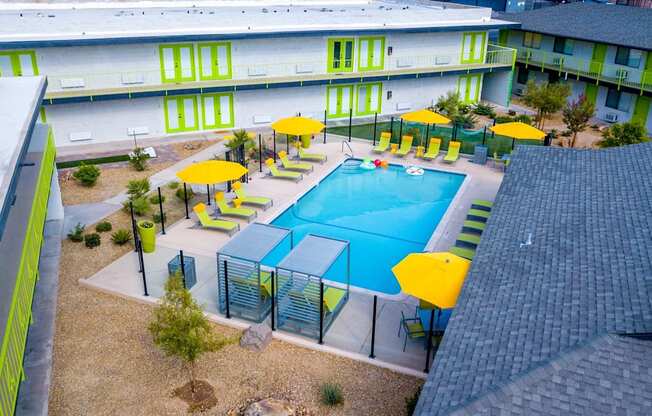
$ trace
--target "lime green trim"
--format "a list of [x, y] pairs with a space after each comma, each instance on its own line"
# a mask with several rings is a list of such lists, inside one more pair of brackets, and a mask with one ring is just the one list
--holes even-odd
[[[362, 71], [384, 70], [385, 41], [385, 37], [380, 36], [378, 37], [360, 37], [358, 40], [358, 70]], [[374, 53], [376, 42], [380, 42], [380, 50], [381, 56], [379, 65], [373, 66]], [[366, 57], [368, 65], [366, 66], [361, 66], [362, 59], [361, 55], [362, 51], [361, 44], [363, 41], [367, 41], [367, 57]]]
[[[196, 77], [194, 48], [193, 44], [166, 44], [162, 45], [159, 45], [159, 51], [161, 75], [161, 79], [163, 83], [175, 83], [191, 81], [195, 81]], [[172, 50], [173, 56], [174, 74], [174, 78], [167, 78], [165, 68], [164, 51], [167, 49]], [[182, 68], [181, 51], [184, 47], [189, 49], [191, 76], [183, 77]]]
[[39, 112], [40, 118], [40, 122], [43, 123], [47, 123], [47, 119], [45, 107], [43, 106], [41, 106]]
[[650, 104], [651, 100], [650, 97], [639, 95], [637, 98], [634, 110], [631, 119], [632, 122], [640, 122], [644, 126], [646, 126], [649, 112], [650, 108]]
[[[376, 113], [381, 113], [382, 111], [381, 104], [382, 106], [382, 82], [375, 82], [377, 83], [358, 84], [356, 87], [356, 93], [357, 93], [355, 102], [356, 104], [355, 110], [355, 114], [359, 116], [366, 115], [370, 115]], [[366, 89], [365, 94], [366, 100], [364, 108], [360, 109], [359, 102], [360, 90]], [[376, 104], [371, 102], [371, 93], [374, 86], [378, 86], [378, 95]]]
[[499, 31], [499, 45], [504, 46], [506, 46], [508, 42], [510, 33], [510, 30], [508, 29], [504, 29]]
[[[480, 63], [484, 62], [485, 55], [486, 51], [486, 32], [464, 32], [462, 36], [462, 40], [460, 60], [461, 63]], [[467, 38], [470, 38], [470, 43], [469, 58], [467, 59], [464, 58], [464, 47], [467, 41]], [[481, 48], [480, 52], [480, 56], [476, 59], [473, 57], [476, 56], [476, 50], [478, 46]]]
[[[231, 48], [231, 42], [211, 42], [209, 43], [201, 43], [197, 44], [199, 63], [199, 76], [200, 80], [209, 80], [232, 79], [232, 73]], [[226, 60], [227, 74], [219, 74], [219, 59], [218, 48], [221, 47], [225, 47], [226, 51]], [[202, 61], [206, 59], [210, 60], [214, 58], [211, 63], [211, 74], [204, 74], [203, 71], [204, 66]], [[202, 48], [210, 48], [210, 56], [206, 57], [202, 55]]]
[[[201, 95], [202, 113], [202, 129], [231, 128], [235, 126], [234, 107], [234, 100], [233, 93], [216, 93], [214, 94], [207, 94]], [[229, 96], [230, 118], [230, 123], [221, 123], [221, 113], [222, 111], [220, 97]], [[208, 97], [213, 97], [214, 122], [212, 125], [206, 118], [206, 114], [205, 110], [206, 106], [205, 102]]]
[[14, 415], [16, 400], [20, 383], [24, 378], [23, 360], [28, 329], [32, 319], [31, 310], [35, 285], [38, 278], [38, 266], [44, 227], [47, 211], [47, 205], [56, 152], [52, 133], [50, 130], [44, 150], [27, 227], [25, 233], [13, 295], [10, 305], [6, 328], [1, 328], [5, 331], [0, 352], [0, 415], [7, 416]]
[[[348, 108], [353, 108], [353, 96], [354, 94], [353, 85], [339, 85], [335, 86], [327, 86], [326, 95], [327, 118], [332, 119], [336, 118], [349, 117], [349, 111], [344, 109], [342, 105], [342, 101], [343, 93], [344, 89], [349, 89], [349, 104]], [[335, 103], [330, 102], [330, 93], [333, 89], [337, 90], [337, 98]], [[335, 113], [331, 114], [331, 108], [333, 104], [335, 105]]]
[[[327, 48], [328, 46], [327, 72], [331, 73], [338, 72], [352, 72], [354, 65], [355, 47], [354, 38], [334, 38], [328, 39]], [[351, 51], [350, 59], [346, 60], [346, 52], [347, 44], [350, 45]], [[336, 57], [335, 48], [336, 43], [340, 44], [339, 52]]]
[[588, 83], [586, 83], [585, 94], [586, 99], [590, 102], [591, 102], [595, 105], [596, 104], [598, 91], [598, 86], [594, 84]]
[[[468, 75], [462, 75], [458, 77], [457, 86], [457, 91], [458, 97], [460, 94], [460, 87], [462, 82], [466, 83], [465, 84], [465, 92], [464, 97], [460, 96], [459, 99], [465, 103], [475, 103], [479, 101], [480, 97], [480, 89], [482, 81], [482, 74], [470, 74]], [[474, 78], [478, 81], [476, 83], [474, 97], [470, 95], [471, 91], [472, 81]]]
[[19, 51], [14, 51], [0, 52], [0, 56], [8, 56], [10, 60], [12, 68], [13, 74], [8, 75], [0, 73], [0, 76], [23, 76], [23, 69], [20, 60], [20, 55], [26, 55], [30, 56], [32, 71], [34, 75], [39, 75], [38, 65], [37, 64], [35, 51], [31, 50], [23, 50]]
[[641, 83], [643, 87], [644, 87], [652, 85], [652, 51], [647, 51], [646, 54], [646, 60], [643, 73], [642, 74], [641, 79]]
[[591, 74], [596, 75], [601, 75], [603, 70], [605, 60], [607, 51], [607, 45], [600, 43], [595, 43], [593, 47], [592, 56], [591, 61], [589, 65], [589, 70]]
[[[177, 133], [181, 132], [194, 131], [198, 130], [199, 123], [198, 118], [197, 96], [193, 95], [187, 95], [183, 96], [168, 96], [164, 97], [164, 110], [166, 133]], [[191, 99], [193, 104], [194, 121], [194, 125], [190, 126], [186, 126], [185, 111], [185, 99]], [[175, 115], [169, 114], [168, 107], [168, 103], [171, 101], [176, 101], [178, 122], [178, 128], [171, 128], [169, 123], [170, 117]]]

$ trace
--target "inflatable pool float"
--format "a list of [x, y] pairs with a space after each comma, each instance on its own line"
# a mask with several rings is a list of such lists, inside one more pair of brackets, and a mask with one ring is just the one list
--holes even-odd
[[363, 162], [360, 163], [360, 168], [367, 170], [372, 170], [376, 169], [376, 165], [374, 163], [371, 159], [364, 159]]
[[406, 168], [405, 172], [409, 175], [414, 176], [421, 176], [424, 174], [424, 170], [421, 168], [415, 166], [411, 166], [407, 168]]

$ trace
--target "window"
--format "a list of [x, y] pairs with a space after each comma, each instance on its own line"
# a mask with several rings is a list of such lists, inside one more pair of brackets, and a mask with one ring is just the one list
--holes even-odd
[[523, 42], [523, 46], [529, 48], [539, 49], [541, 45], [542, 36], [539, 34], [530, 32], [526, 32], [524, 33]]
[[561, 37], [555, 37], [553, 49], [554, 52], [569, 55], [571, 55], [573, 51], [573, 41], [569, 39]]
[[608, 89], [605, 105], [606, 107], [614, 109], [625, 112], [628, 112], [630, 108], [632, 95], [624, 93], [615, 89]]
[[637, 68], [640, 66], [642, 55], [642, 51], [619, 46], [617, 49], [615, 59], [615, 63], [621, 65]]
[[0, 52], [0, 76], [7, 77], [18, 76], [34, 76], [39, 74], [36, 61], [36, 56], [34, 51], [17, 51], [13, 52]]
[[517, 83], [519, 84], [523, 84], [523, 85], [527, 84], [529, 76], [529, 72], [527, 69], [523, 68], [519, 68], [518, 70], [517, 79]]
[[385, 37], [360, 37], [358, 43], [358, 68], [360, 71], [375, 70], [382, 70], [384, 67], [384, 53]]
[[353, 72], [353, 64], [354, 42], [353, 38], [342, 38], [338, 39], [328, 39], [328, 72]]

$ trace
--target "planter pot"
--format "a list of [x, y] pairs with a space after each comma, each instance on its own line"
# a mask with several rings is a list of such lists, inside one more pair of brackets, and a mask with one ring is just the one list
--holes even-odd
[[153, 222], [145, 220], [137, 221], [137, 226], [139, 235], [142, 243], [143, 252], [147, 253], [151, 253], [155, 251], [156, 228]]

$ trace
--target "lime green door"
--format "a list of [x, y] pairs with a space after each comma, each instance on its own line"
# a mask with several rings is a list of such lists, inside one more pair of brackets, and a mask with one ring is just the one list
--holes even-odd
[[385, 37], [361, 37], [358, 41], [358, 67], [359, 71], [367, 71], [380, 70], [384, 69], [384, 61]]
[[196, 77], [195, 72], [194, 48], [192, 44], [177, 44], [173, 45], [159, 45], [161, 72], [162, 83], [177, 83], [181, 82], [194, 81]]
[[650, 97], [642, 96], [638, 96], [636, 102], [634, 110], [630, 121], [636, 122], [640, 122], [644, 126], [646, 126], [648, 116], [650, 108], [650, 101], [651, 101]]
[[382, 83], [377, 83], [361, 84], [357, 86], [356, 111], [356, 115], [368, 115], [381, 112]]
[[589, 68], [590, 74], [597, 76], [602, 74], [602, 70], [603, 68], [607, 50], [607, 44], [595, 43], [593, 49], [592, 56]]
[[337, 118], [348, 117], [352, 108], [353, 100], [353, 85], [345, 85], [343, 86], [327, 86], [327, 112], [328, 118]]
[[479, 101], [480, 97], [480, 91], [482, 80], [482, 74], [472, 74], [468, 75], [460, 76], [458, 80], [457, 90], [460, 100], [466, 103], [475, 103]]
[[8, 77], [19, 76], [34, 76], [39, 74], [36, 59], [36, 55], [34, 51], [15, 51], [11, 52], [0, 52], [0, 76]]
[[233, 103], [233, 93], [219, 93], [217, 94], [206, 94], [201, 96], [202, 107], [203, 129], [229, 128], [234, 126]]
[[198, 49], [199, 63], [199, 76], [200, 80], [209, 80], [232, 79], [231, 54], [231, 44], [228, 42], [215, 42], [213, 43], [201, 43], [197, 45]]
[[461, 63], [480, 63], [484, 62], [486, 37], [486, 32], [468, 32], [464, 33], [463, 32], [462, 45]]
[[164, 106], [166, 126], [166, 132], [172, 133], [198, 130], [198, 120], [197, 97], [193, 95], [187, 96], [170, 96], [164, 97]]
[[337, 38], [328, 40], [328, 72], [353, 72], [354, 39], [353, 38]]

